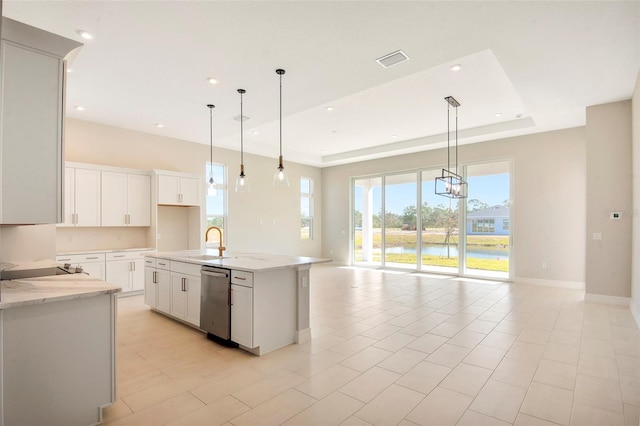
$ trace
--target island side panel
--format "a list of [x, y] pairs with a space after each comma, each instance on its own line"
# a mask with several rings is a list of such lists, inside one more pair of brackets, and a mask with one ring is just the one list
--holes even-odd
[[2, 386], [3, 424], [44, 424], [51, 425], [94, 424], [100, 421], [100, 408], [115, 401], [115, 294], [103, 294], [98, 296], [5, 309], [2, 313]]
[[304, 343], [311, 340], [310, 321], [310, 272], [311, 264], [299, 266], [297, 270], [297, 314], [296, 337], [296, 343]]
[[253, 299], [254, 307], [254, 347], [259, 347], [259, 356], [290, 344], [295, 343], [296, 331], [297, 301], [297, 268], [285, 268], [272, 271], [254, 272], [254, 295]]

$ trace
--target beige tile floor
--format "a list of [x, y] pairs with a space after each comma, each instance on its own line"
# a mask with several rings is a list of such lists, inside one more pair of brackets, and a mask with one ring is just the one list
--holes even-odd
[[398, 273], [321, 265], [312, 267], [312, 341], [257, 357], [237, 349], [224, 348], [206, 339], [202, 333], [148, 310], [140, 296], [118, 299], [118, 401], [103, 411], [106, 425], [328, 425], [333, 424], [356, 425], [638, 425], [640, 413], [640, 334], [628, 307], [584, 302], [583, 291], [453, 278], [423, 274]]

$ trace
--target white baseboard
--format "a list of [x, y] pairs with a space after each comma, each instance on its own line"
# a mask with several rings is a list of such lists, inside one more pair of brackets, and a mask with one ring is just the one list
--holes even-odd
[[563, 288], [578, 290], [585, 290], [585, 283], [583, 282], [566, 281], [554, 280], [540, 279], [521, 277], [514, 278], [514, 283], [524, 284], [528, 284], [541, 286]]
[[603, 295], [598, 294], [586, 293], [585, 296], [585, 302], [590, 302], [610, 304], [629, 306], [631, 299], [628, 297], [623, 297]]

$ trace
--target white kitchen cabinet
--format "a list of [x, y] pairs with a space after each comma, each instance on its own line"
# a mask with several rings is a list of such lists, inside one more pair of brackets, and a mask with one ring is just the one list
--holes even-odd
[[117, 172], [102, 171], [101, 194], [102, 216], [102, 226], [151, 226], [151, 180], [150, 175], [121, 173]]
[[101, 172], [98, 170], [85, 169], [68, 167], [65, 170], [64, 222], [60, 226], [81, 226], [96, 227], [101, 226]]
[[200, 308], [201, 280], [200, 276], [189, 275], [172, 272], [171, 276], [172, 284], [171, 315], [183, 320], [187, 321], [199, 327], [200, 323]]
[[61, 255], [56, 255], [56, 260], [58, 263], [69, 264], [73, 267], [82, 267], [83, 271], [93, 277], [103, 280], [105, 280], [105, 252], [94, 252], [92, 253], [84, 253]]
[[0, 149], [0, 224], [26, 224], [59, 223], [63, 221], [63, 179], [64, 169], [63, 146], [65, 55], [82, 44], [16, 21], [2, 17], [2, 36], [0, 45]]
[[242, 286], [244, 285], [231, 284], [231, 339], [232, 341], [248, 348], [253, 348], [253, 288]]
[[158, 174], [157, 178], [158, 192], [158, 204], [171, 205], [195, 206], [199, 205], [199, 182], [197, 178], [171, 175]]
[[170, 314], [171, 308], [171, 281], [170, 264], [170, 260], [151, 258], [146, 257], [144, 261], [145, 267], [145, 276], [144, 280], [145, 284], [145, 304], [164, 313]]
[[106, 253], [106, 281], [122, 286], [122, 293], [143, 290], [145, 287], [144, 255], [150, 253], [147, 251], [133, 251], [129, 252], [120, 252]]

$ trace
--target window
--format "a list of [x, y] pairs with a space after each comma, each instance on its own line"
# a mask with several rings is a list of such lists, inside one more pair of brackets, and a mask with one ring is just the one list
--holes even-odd
[[310, 178], [301, 177], [300, 182], [301, 220], [301, 240], [311, 240], [313, 237], [313, 180]]
[[503, 229], [504, 231], [508, 231], [509, 229], [509, 223], [510, 225], [509, 219], [503, 219]]
[[495, 233], [495, 219], [476, 219], [472, 221], [472, 232], [477, 233]]
[[[206, 198], [206, 224], [207, 228], [211, 226], [217, 226], [222, 230], [224, 242], [226, 239], [225, 231], [227, 210], [227, 175], [226, 166], [214, 163], [212, 167], [214, 178], [216, 185], [217, 193], [214, 197], [207, 194], [207, 185], [204, 185]], [[210, 165], [207, 161], [206, 167], [205, 176], [209, 176]], [[217, 241], [212, 240], [208, 245], [217, 247]]]

